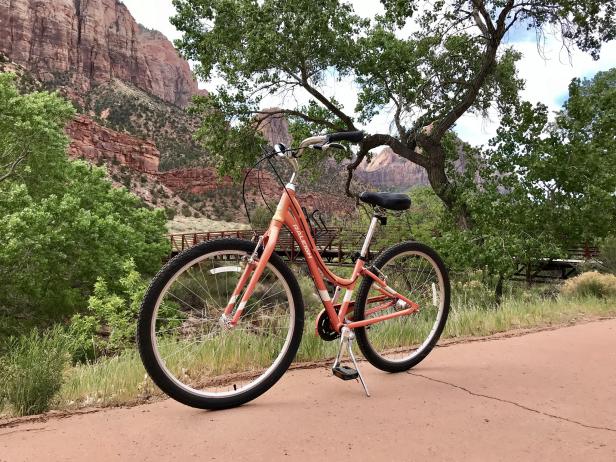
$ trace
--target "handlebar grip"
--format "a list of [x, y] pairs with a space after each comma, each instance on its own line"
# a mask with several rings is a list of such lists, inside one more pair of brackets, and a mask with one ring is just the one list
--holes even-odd
[[340, 141], [348, 141], [354, 143], [359, 143], [364, 139], [365, 135], [363, 131], [351, 131], [347, 132], [342, 132], [334, 133], [326, 135], [328, 143]]

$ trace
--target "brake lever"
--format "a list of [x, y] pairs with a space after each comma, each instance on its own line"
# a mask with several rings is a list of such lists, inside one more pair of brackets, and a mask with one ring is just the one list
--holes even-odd
[[329, 143], [325, 145], [324, 144], [324, 149], [337, 149], [345, 151], [348, 149], [343, 145], [339, 143]]
[[311, 145], [310, 148], [318, 150], [326, 151], [330, 149], [337, 149], [346, 151], [347, 149], [345, 146], [339, 143], [327, 143], [320, 145], [321, 144]]

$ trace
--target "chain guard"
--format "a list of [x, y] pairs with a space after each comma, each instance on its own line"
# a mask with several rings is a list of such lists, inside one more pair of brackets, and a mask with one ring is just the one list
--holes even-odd
[[321, 339], [328, 341], [333, 341], [340, 337], [339, 333], [335, 331], [331, 325], [329, 318], [325, 309], [323, 309], [319, 314], [317, 318], [316, 325], [316, 330]]

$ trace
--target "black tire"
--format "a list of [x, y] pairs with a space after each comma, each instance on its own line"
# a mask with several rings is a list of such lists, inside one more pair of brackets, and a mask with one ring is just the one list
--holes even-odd
[[267, 376], [252, 388], [227, 396], [202, 396], [178, 385], [166, 371], [166, 367], [158, 362], [153, 331], [153, 327], [155, 309], [162, 292], [175, 275], [193, 261], [213, 252], [226, 251], [241, 251], [249, 255], [253, 253], [256, 243], [237, 239], [220, 239], [199, 244], [179, 254], [167, 262], [152, 281], [145, 295], [138, 320], [137, 341], [141, 358], [147, 372], [157, 386], [170, 397], [188, 406], [204, 409], [224, 409], [241, 405], [258, 397], [274, 385], [286, 371], [293, 360], [300, 344], [304, 321], [304, 307], [300, 288], [296, 279], [289, 267], [274, 253], [268, 262], [279, 272], [290, 291], [293, 304], [291, 308], [294, 312], [290, 342], [285, 343], [286, 351], [277, 359], [278, 363], [272, 370], [266, 371]]
[[[355, 333], [358, 344], [364, 357], [374, 366], [384, 371], [391, 372], [398, 372], [405, 371], [415, 366], [427, 356], [436, 344], [446, 324], [450, 306], [450, 284], [447, 270], [442, 260], [434, 250], [421, 243], [408, 241], [397, 244], [384, 251], [375, 260], [372, 266], [382, 270], [385, 266], [385, 274], [388, 275], [386, 265], [397, 257], [403, 255], [412, 255], [416, 257], [427, 258], [439, 279], [439, 286], [441, 290], [438, 308], [432, 328], [428, 336], [418, 348], [405, 359], [393, 361], [385, 358], [371, 342], [369, 332], [371, 326], [356, 328]], [[371, 278], [365, 277], [360, 286], [357, 297], [354, 313], [354, 320], [363, 320], [370, 290], [374, 282]], [[411, 317], [403, 316], [372, 325], [375, 327]], [[395, 291], [402, 292], [399, 287], [391, 286]]]

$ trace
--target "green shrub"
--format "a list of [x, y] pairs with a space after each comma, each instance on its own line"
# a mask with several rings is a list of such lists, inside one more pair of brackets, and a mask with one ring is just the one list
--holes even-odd
[[254, 209], [251, 215], [251, 223], [253, 228], [261, 230], [262, 229], [267, 229], [272, 217], [272, 213], [267, 207], [259, 206]]
[[470, 278], [459, 278], [462, 280], [456, 280], [452, 281], [452, 305], [461, 306], [469, 306], [494, 307], [496, 303], [494, 293], [492, 289], [478, 279], [473, 278], [479, 275], [472, 273]]
[[42, 334], [35, 330], [28, 335], [14, 338], [9, 341], [7, 354], [0, 359], [0, 375], [5, 383], [0, 390], [0, 405], [6, 402], [11, 408], [13, 413], [20, 416], [27, 415], [39, 414], [48, 410], [53, 399], [59, 391], [63, 381], [63, 374], [68, 362], [70, 345], [62, 329], [58, 327]]
[[599, 298], [616, 297], [616, 276], [609, 274], [604, 274], [594, 271], [582, 273], [582, 274], [565, 282], [561, 290], [562, 295], [570, 297], [594, 297]]
[[190, 208], [188, 205], [184, 204], [182, 207], [181, 212], [184, 217], [191, 217], [192, 215], [192, 213]]
[[[127, 260], [123, 266], [123, 272], [118, 282], [118, 288], [112, 290], [107, 282], [101, 278], [96, 282], [94, 292], [88, 301], [88, 308], [86, 312], [72, 317], [68, 332], [71, 343], [71, 350], [74, 362], [79, 362], [96, 360], [98, 356], [105, 356], [118, 353], [134, 344], [138, 314], [148, 283], [136, 270], [133, 260]], [[160, 307], [161, 313], [167, 313], [167, 310], [176, 309], [166, 300]], [[173, 312], [169, 311], [169, 318]]]
[[600, 247], [600, 259], [602, 263], [602, 269], [603, 269], [613, 274], [616, 274], [616, 237], [610, 237], [605, 239]]
[[74, 345], [73, 359], [77, 361], [92, 360], [98, 355], [109, 354], [117, 352], [132, 344], [135, 336], [136, 322], [140, 306], [147, 284], [136, 270], [133, 260], [128, 260], [123, 267], [123, 274], [119, 281], [119, 290], [112, 291], [104, 279], [99, 278], [95, 285], [93, 294], [88, 301], [88, 308], [86, 313], [73, 316], [69, 329], [70, 336]]
[[165, 213], [168, 220], [172, 220], [174, 219], [176, 214], [176, 210], [174, 208], [170, 207], [165, 207]]

